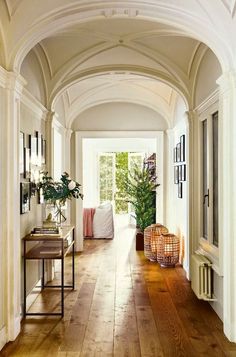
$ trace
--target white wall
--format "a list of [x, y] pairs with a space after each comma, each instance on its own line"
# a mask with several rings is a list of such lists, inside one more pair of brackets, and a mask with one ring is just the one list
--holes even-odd
[[[196, 108], [195, 109], [197, 114], [196, 119], [197, 121], [200, 114], [202, 118], [207, 117], [211, 111], [212, 104], [214, 108], [212, 113], [219, 109], [219, 102], [217, 93], [218, 87], [216, 81], [222, 74], [221, 68], [218, 60], [212, 51], [208, 49], [204, 56], [198, 69], [198, 72], [194, 95]], [[214, 295], [217, 301], [211, 303], [212, 306], [221, 319], [223, 318], [223, 278], [218, 272], [214, 271], [213, 274], [213, 281]], [[200, 240], [199, 233], [196, 239], [195, 246], [199, 246], [199, 238]], [[201, 148], [199, 146], [195, 148], [199, 153]], [[219, 250], [223, 250], [223, 244], [219, 246]], [[222, 256], [223, 251], [219, 251], [219, 256]], [[221, 134], [219, 131], [219, 142], [220, 140]], [[196, 166], [199, 164], [195, 161], [194, 164]], [[198, 177], [193, 178], [198, 181], [199, 177]], [[219, 160], [223, 156], [219, 155]], [[195, 138], [197, 137], [197, 133], [195, 133]], [[219, 223], [221, 219], [219, 215]], [[203, 252], [201, 253], [207, 254], [209, 253]], [[199, 168], [195, 171], [198, 172]], [[218, 238], [222, 240], [222, 237]], [[220, 271], [222, 269], [216, 269]]]
[[158, 113], [153, 110], [143, 106], [135, 104], [129, 103], [118, 103], [114, 102], [95, 106], [87, 110], [80, 114], [78, 118], [73, 122], [72, 129], [76, 131], [77, 130], [120, 130], [118, 131], [127, 130], [133, 130], [137, 131], [142, 130], [146, 131], [151, 130], [163, 130], [167, 129], [167, 122]]
[[35, 51], [30, 51], [23, 61], [21, 69], [21, 73], [27, 82], [26, 88], [33, 96], [35, 98], [39, 101], [44, 105], [46, 104], [46, 95], [45, 91], [43, 74], [37, 58], [34, 52]]
[[[177, 235], [180, 239], [181, 244], [180, 255], [180, 260], [188, 276], [189, 274], [189, 239], [192, 239], [188, 235], [188, 194], [187, 181], [182, 182], [182, 198], [178, 198], [178, 184], [174, 184], [174, 166], [179, 165], [186, 164], [186, 170], [188, 165], [187, 150], [188, 141], [187, 134], [187, 130], [185, 116], [186, 107], [182, 99], [179, 97], [176, 103], [174, 118], [174, 128], [167, 131], [165, 138], [165, 156], [166, 178], [167, 185], [166, 190], [166, 221], [165, 223], [169, 231]], [[185, 151], [186, 161], [184, 162], [174, 163], [173, 158], [173, 150], [180, 141], [180, 136], [185, 135]], [[186, 181], [188, 178], [186, 174]]]
[[149, 140], [138, 138], [137, 139], [131, 138], [123, 138], [105, 139], [99, 138], [101, 139], [83, 139], [83, 191], [84, 195], [83, 206], [86, 207], [94, 207], [99, 204], [98, 185], [98, 161], [99, 153], [106, 152], [133, 152], [150, 153], [156, 152], [156, 139], [149, 139]]
[[220, 64], [217, 58], [213, 52], [209, 48], [205, 54], [202, 60], [198, 69], [197, 79], [195, 86], [194, 102], [196, 107], [198, 106], [218, 88], [216, 81], [220, 76], [222, 72]]
[[[28, 134], [35, 135], [35, 131], [39, 131], [45, 137], [45, 125], [44, 121], [37, 117], [34, 112], [22, 103], [21, 106], [21, 112], [20, 129], [25, 135], [25, 143], [28, 148]], [[43, 210], [42, 205], [38, 204], [37, 195], [31, 197], [30, 210], [29, 212], [20, 215], [20, 234], [22, 238], [27, 234], [36, 226], [41, 224], [42, 220], [42, 214]], [[39, 263], [36, 261], [27, 261], [27, 272], [28, 270], [27, 279], [27, 292], [30, 292], [35, 285], [38, 281], [40, 276], [39, 273]], [[22, 274], [22, 295], [23, 293], [23, 272]], [[22, 178], [21, 181], [25, 181]]]
[[[2, 347], [6, 342], [5, 338], [6, 332], [5, 334], [6, 312], [5, 307], [6, 303], [4, 290], [5, 292], [6, 274], [5, 276], [6, 257], [4, 256], [5, 246], [5, 241], [3, 225], [2, 214], [0, 214], [0, 351]], [[3, 156], [3, 136], [5, 132], [4, 128], [5, 120], [5, 116], [3, 111], [4, 105], [4, 92], [0, 85], [0, 106], [2, 109], [0, 112], [0, 127], [1, 128], [0, 133], [0, 160], [1, 164], [0, 171], [0, 208], [1, 212], [4, 208], [4, 204], [3, 191], [5, 189], [3, 185], [3, 173], [4, 167], [3, 163], [7, 164]]]

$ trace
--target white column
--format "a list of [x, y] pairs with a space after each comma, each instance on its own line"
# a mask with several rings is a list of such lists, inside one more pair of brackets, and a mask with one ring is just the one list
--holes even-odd
[[220, 239], [223, 244], [223, 312], [224, 332], [229, 340], [236, 342], [236, 257], [236, 192], [235, 188], [236, 178], [236, 93], [236, 72], [227, 72], [220, 77], [218, 81], [220, 92], [219, 115], [219, 191], [219, 229]]
[[20, 121], [20, 98], [25, 82], [21, 76], [12, 72], [6, 72], [5, 88], [3, 89], [3, 93], [5, 100], [5, 117], [1, 129], [4, 129], [2, 137], [2, 160], [1, 164], [3, 187], [2, 217], [3, 223], [4, 251], [5, 301], [5, 314], [7, 340], [14, 340], [20, 332], [21, 306], [21, 250], [20, 227], [20, 199], [19, 160], [19, 143]]
[[[75, 152], [76, 168], [75, 173], [76, 171], [76, 181], [80, 183], [83, 188], [83, 155], [82, 148], [83, 150], [82, 141], [82, 137], [79, 132], [76, 132], [75, 139]], [[82, 251], [83, 249], [83, 202], [81, 199], [77, 199], [76, 202], [76, 230], [75, 228], [76, 236], [76, 251]]]
[[164, 157], [166, 158], [164, 161], [164, 168], [165, 176], [163, 181], [166, 182], [165, 188], [164, 190], [165, 211], [165, 220], [162, 222], [169, 228], [170, 232], [175, 230], [175, 222], [173, 222], [173, 219], [175, 219], [175, 208], [173, 202], [173, 198], [175, 193], [174, 191], [173, 178], [174, 174], [173, 161], [173, 154], [174, 140], [173, 129], [170, 129], [166, 130], [164, 150]]
[[[71, 136], [73, 131], [71, 129], [67, 128], [65, 129], [64, 138], [64, 169], [71, 177]], [[68, 199], [67, 202], [67, 221], [69, 225], [71, 221], [71, 203]]]
[[71, 129], [67, 128], [65, 130], [65, 171], [69, 173], [71, 176], [71, 136], [73, 132]]
[[190, 258], [193, 253], [198, 249], [199, 243], [200, 232], [199, 211], [199, 189], [198, 184], [199, 170], [198, 143], [198, 137], [199, 133], [198, 126], [198, 120], [196, 111], [191, 110], [186, 112], [186, 144], [185, 142], [186, 150], [186, 173], [187, 181], [186, 179], [187, 191], [187, 210], [188, 214], [187, 225], [187, 238], [185, 244], [185, 269], [187, 273], [187, 278], [191, 280], [190, 271]]
[[47, 114], [46, 119], [45, 133], [46, 139], [46, 146], [47, 144], [46, 153], [46, 164], [47, 170], [49, 173], [49, 175], [53, 175], [54, 159], [53, 153], [54, 147], [54, 139], [53, 130], [54, 132], [53, 124], [56, 114], [57, 113], [49, 111]]

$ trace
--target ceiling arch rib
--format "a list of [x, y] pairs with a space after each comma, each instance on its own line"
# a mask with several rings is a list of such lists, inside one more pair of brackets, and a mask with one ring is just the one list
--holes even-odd
[[[142, 61], [146, 63], [145, 59], [151, 61], [150, 66], [155, 65], [160, 70], [168, 74], [168, 73], [180, 82], [183, 87], [187, 90], [189, 78], [184, 71], [180, 69], [177, 65], [166, 56], [150, 49], [143, 45], [139, 44], [132, 44], [130, 43], [126, 45], [122, 44], [123, 45], [111, 44], [113, 45], [100, 44], [94, 48], [90, 49], [84, 53], [80, 53], [76, 56], [74, 56], [71, 60], [64, 64], [56, 74], [52, 81], [53, 83], [52, 87], [56, 87], [59, 83], [63, 83], [63, 79], [73, 74], [79, 69], [81, 70], [81, 65], [85, 68], [89, 66], [89, 61], [96, 61], [96, 63], [100, 63], [99, 55], [106, 54], [110, 51], [108, 58], [112, 57], [111, 52], [118, 48], [116, 47], [122, 47], [128, 49], [129, 51], [133, 51], [134, 57], [136, 62], [138, 57], [144, 56], [143, 57]], [[131, 62], [134, 62], [133, 58]], [[93, 62], [90, 65], [93, 66]], [[116, 58], [115, 54], [113, 57]]]
[[[107, 14], [112, 17], [123, 17], [127, 18], [134, 9], [134, 2], [120, 2], [116, 5], [112, 2], [107, 2], [105, 8], [103, 3], [97, 4], [90, 2], [83, 3], [70, 4], [50, 12], [46, 15], [39, 17], [37, 21], [32, 21], [33, 25], [25, 33], [20, 35], [21, 41], [15, 41], [15, 45], [10, 54], [10, 66], [18, 71], [25, 56], [36, 43], [60, 30], [77, 23], [88, 21], [97, 18], [107, 18]], [[186, 3], [183, 5], [179, 4], [167, 4], [160, 2], [153, 5], [144, 1], [138, 3], [138, 15], [136, 11], [135, 18], [144, 19], [167, 24], [181, 29], [191, 36], [204, 42], [217, 54], [221, 64], [224, 69], [230, 68], [234, 64], [232, 47], [229, 39], [221, 37], [221, 27], [223, 32], [224, 28], [220, 23], [216, 25], [217, 31], [211, 26], [209, 26], [209, 19], [199, 6], [190, 8]]]
[[[67, 113], [68, 120], [66, 124], [67, 127], [71, 127], [75, 118], [86, 109], [93, 107], [99, 104], [111, 102], [128, 102], [138, 104], [142, 103], [142, 105], [152, 109], [163, 117], [166, 121], [168, 126], [170, 125], [170, 112], [172, 93], [172, 89], [165, 85], [152, 80], [139, 78], [139, 79], [132, 76], [121, 76], [122, 78], [114, 80], [115, 76], [110, 79], [108, 74], [106, 84], [103, 79], [100, 85], [98, 79], [91, 80], [91, 88], [86, 90], [73, 100], [70, 100], [70, 108]], [[78, 88], [74, 88], [77, 93], [81, 93], [83, 87], [82, 85]], [[163, 95], [163, 87], [165, 87], [165, 95]], [[144, 82], [148, 82], [146, 87]]]
[[180, 83], [172, 78], [156, 70], [139, 66], [131, 66], [123, 65], [125, 66], [119, 65], [121, 66], [105, 66], [95, 67], [88, 70], [77, 72], [74, 76], [67, 79], [64, 83], [57, 86], [52, 93], [49, 101], [49, 105], [54, 108], [56, 102], [61, 94], [71, 86], [79, 81], [94, 77], [105, 75], [112, 73], [116, 73], [118, 74], [123, 73], [142, 76], [142, 77], [154, 79], [164, 83], [168, 85], [177, 91], [184, 100], [188, 107], [189, 101], [189, 93], [187, 89], [182, 87]]

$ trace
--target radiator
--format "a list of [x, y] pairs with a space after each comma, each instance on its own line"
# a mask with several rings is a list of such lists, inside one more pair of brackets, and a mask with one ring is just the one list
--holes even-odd
[[212, 263], [204, 256], [200, 254], [194, 254], [191, 258], [191, 285], [192, 289], [198, 298], [201, 299], [210, 301], [214, 301], [216, 300], [212, 298], [213, 293], [212, 282]]

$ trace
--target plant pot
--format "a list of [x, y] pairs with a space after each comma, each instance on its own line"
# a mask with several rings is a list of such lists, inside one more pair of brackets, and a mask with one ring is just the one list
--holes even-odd
[[136, 232], [136, 250], [139, 251], [143, 251], [144, 249], [144, 233], [139, 229], [137, 229]]

